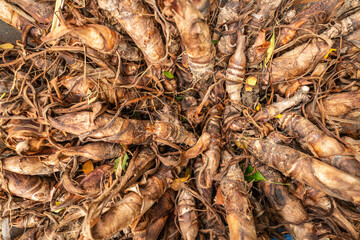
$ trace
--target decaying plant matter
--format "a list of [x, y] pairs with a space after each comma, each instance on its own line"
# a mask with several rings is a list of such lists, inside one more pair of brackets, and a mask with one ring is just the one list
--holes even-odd
[[323, 132], [308, 120], [300, 116], [293, 113], [288, 113], [283, 115], [280, 119], [281, 128], [285, 129], [293, 136], [297, 138], [303, 148], [311, 152], [314, 156], [322, 158], [324, 162], [327, 162], [332, 165], [355, 176], [359, 177], [360, 162], [356, 160], [355, 155], [356, 153], [345, 146], [334, 138], [330, 137]]
[[183, 44], [186, 50], [186, 56], [188, 59], [191, 70], [193, 74], [194, 81], [199, 81], [199, 86], [202, 86], [208, 78], [212, 75], [212, 71], [214, 66], [215, 48], [211, 41], [209, 26], [206, 23], [202, 15], [191, 2], [184, 0], [170, 0], [166, 2], [169, 6], [174, 14], [174, 19], [179, 30]]
[[167, 122], [157, 122], [155, 125], [147, 121], [130, 120], [112, 116], [108, 114], [104, 113], [94, 118], [93, 112], [82, 111], [84, 112], [69, 113], [55, 118], [49, 117], [50, 124], [57, 129], [76, 135], [84, 135], [84, 137], [109, 142], [119, 143], [127, 145], [130, 144], [144, 144], [149, 142], [151, 136], [156, 136], [155, 142], [157, 138], [158, 138], [179, 143], [183, 143], [191, 146], [195, 144], [195, 138], [193, 134], [188, 132], [183, 126]]
[[197, 215], [195, 207], [195, 199], [186, 189], [182, 189], [179, 194], [178, 205], [178, 219], [180, 228], [182, 235], [185, 240], [193, 240], [197, 238], [199, 226], [198, 225]]
[[238, 34], [237, 45], [235, 52], [232, 56], [229, 61], [229, 65], [226, 72], [226, 90], [229, 96], [230, 100], [240, 102], [241, 98], [240, 94], [244, 84], [245, 72], [246, 63], [245, 48], [245, 36]]
[[130, 190], [121, 201], [104, 213], [101, 216], [92, 228], [91, 232], [93, 239], [98, 239], [109, 238], [117, 232], [127, 227], [138, 218], [142, 216], [153, 204], [159, 200], [169, 186], [172, 179], [172, 177], [168, 169], [164, 168], [155, 175], [148, 179], [145, 185]]
[[226, 219], [229, 226], [230, 239], [256, 239], [256, 232], [252, 213], [247, 192], [247, 187], [240, 167], [238, 165], [230, 163], [231, 155], [226, 150], [222, 154], [222, 161], [227, 164], [231, 164], [227, 170], [226, 175], [222, 179], [220, 183], [221, 190], [224, 200], [224, 206], [226, 211], [227, 217]]
[[[270, 140], [246, 140], [245, 143], [251, 153], [263, 163], [271, 167], [276, 169], [286, 176], [289, 176], [299, 181], [322, 191], [331, 196], [348, 201], [356, 203], [360, 202], [360, 197], [359, 193], [360, 189], [357, 184], [360, 180], [359, 178], [343, 172], [335, 168], [312, 157], [292, 148], [275, 143]], [[306, 169], [307, 167], [310, 171], [302, 171], [302, 169]]]
[[116, 19], [131, 37], [135, 43], [142, 51], [149, 65], [157, 66], [160, 64], [164, 63], [166, 55], [166, 51], [164, 43], [163, 43], [160, 31], [156, 25], [155, 19], [149, 15], [151, 14], [141, 0], [114, 1], [102, 0], [98, 1], [99, 7], [110, 12], [112, 16]]
[[295, 196], [288, 192], [287, 187], [283, 185], [279, 185], [283, 182], [281, 175], [273, 169], [269, 168], [264, 165], [258, 167], [258, 169], [261, 173], [268, 181], [263, 181], [259, 183], [265, 194], [270, 204], [270, 205], [274, 207], [276, 212], [287, 222], [286, 228], [291, 232], [295, 239], [317, 239], [314, 227], [312, 223], [308, 222], [309, 217], [305, 209], [299, 200]]
[[290, 234], [293, 239], [360, 239], [360, 82], [360, 16], [359, 1], [353, 0], [256, 0], [64, 0], [54, 1], [32, 0], [0, 0], [0, 19], [22, 33], [21, 41], [6, 42], [0, 28], [0, 183], [1, 239], [77, 239], [81, 240], [110, 239], [167, 240], [194, 239], [288, 239]]

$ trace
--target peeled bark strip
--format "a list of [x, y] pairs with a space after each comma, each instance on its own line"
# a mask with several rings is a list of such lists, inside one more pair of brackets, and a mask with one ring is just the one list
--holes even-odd
[[195, 136], [180, 125], [173, 124], [168, 122], [156, 122], [153, 124], [145, 120], [137, 120], [125, 119], [118, 117], [114, 119], [113, 123], [111, 123], [113, 116], [109, 114], [104, 113], [94, 119], [93, 118], [93, 113], [91, 112], [82, 111], [80, 112], [66, 114], [55, 118], [49, 117], [49, 121], [51, 125], [59, 130], [78, 135], [84, 134], [89, 138], [96, 140], [96, 139], [107, 142], [120, 143], [125, 145], [136, 144], [146, 144], [150, 142], [152, 136], [155, 136], [161, 139], [177, 143], [183, 143], [191, 146], [195, 144], [196, 140]]
[[237, 46], [235, 52], [232, 56], [229, 61], [228, 67], [226, 71], [226, 90], [229, 96], [230, 100], [240, 103], [241, 101], [241, 91], [244, 83], [245, 73], [246, 62], [245, 47], [246, 47], [245, 40], [245, 36], [239, 33], [237, 42]]
[[[330, 95], [327, 97], [323, 99], [319, 100], [324, 110], [323, 110], [326, 115], [333, 116], [337, 117], [338, 116], [344, 115], [355, 109], [360, 108], [360, 91], [354, 91], [352, 92], [347, 92], [337, 93]], [[309, 114], [320, 113], [319, 108], [318, 106], [313, 104], [309, 104], [306, 108], [306, 112]]]
[[277, 144], [271, 141], [262, 139], [256, 140], [245, 140], [247, 147], [251, 154], [255, 156], [261, 162], [279, 171], [283, 174], [305, 184], [320, 190], [331, 196], [347, 201], [355, 203], [360, 203], [360, 179], [349, 174], [343, 172], [332, 166], [322, 162], [310, 156], [289, 147]]
[[313, 225], [309, 220], [309, 217], [305, 209], [299, 200], [293, 195], [289, 193], [286, 186], [272, 183], [274, 182], [279, 183], [283, 183], [282, 177], [279, 173], [263, 165], [257, 168], [261, 173], [268, 181], [260, 181], [259, 184], [261, 188], [265, 194], [271, 205], [275, 210], [286, 222], [285, 226], [289, 231], [291, 235], [297, 240], [307, 239], [312, 240], [318, 239]]
[[[224, 200], [224, 205], [226, 213], [226, 220], [229, 226], [230, 236], [230, 240], [236, 240], [240, 239], [247, 240], [253, 240], [257, 239], [253, 216], [247, 193], [247, 188], [246, 183], [244, 179], [243, 173], [238, 164], [232, 164], [228, 169], [226, 174], [220, 182], [221, 190]], [[231, 155], [226, 150], [222, 154], [222, 162], [227, 163], [231, 159]]]
[[167, 0], [166, 3], [168, 3], [173, 11], [176, 24], [181, 36], [182, 42], [184, 44], [189, 62], [191, 70], [193, 74], [194, 81], [199, 81], [199, 87], [212, 75], [214, 66], [215, 48], [211, 40], [209, 27], [199, 10], [187, 0]]
[[321, 39], [313, 39], [310, 43], [306, 43], [299, 46], [292, 50], [285, 53], [279, 57], [273, 59], [271, 63], [271, 67], [262, 80], [263, 85], [267, 85], [271, 83], [274, 84], [281, 81], [288, 81], [294, 78], [298, 77], [316, 67], [316, 66], [330, 50], [332, 44], [330, 40], [325, 41]]
[[9, 7], [9, 3], [8, 3], [4, 0], [0, 0], [0, 20], [1, 20], [10, 25], [22, 33], [24, 33], [29, 28], [30, 28], [29, 33], [30, 36], [36, 39], [40, 38], [42, 34], [41, 30], [37, 28], [31, 28], [32, 25], [33, 27], [33, 22], [21, 16], [11, 8]]
[[55, 1], [51, 1], [33, 0], [11, 0], [11, 2], [20, 6], [38, 22], [42, 24], [49, 24], [52, 20], [54, 13]]
[[166, 53], [165, 47], [159, 30], [156, 26], [155, 20], [152, 15], [147, 9], [141, 0], [98, 0], [99, 8], [109, 11], [117, 20], [130, 36], [138, 47], [141, 49], [149, 65], [158, 65], [162, 63]]
[[329, 29], [322, 34], [325, 35], [329, 37], [330, 38], [334, 38], [339, 36], [340, 35], [346, 35], [356, 30], [360, 27], [360, 13], [358, 10], [356, 13], [348, 17], [341, 20], [342, 21], [337, 22]]
[[313, 123], [299, 115], [292, 113], [287, 113], [281, 116], [279, 123], [282, 129], [286, 129], [292, 136], [296, 137], [298, 141], [304, 149], [308, 150], [313, 153], [316, 157], [327, 158], [326, 162], [350, 174], [355, 176], [360, 177], [360, 162], [355, 159], [353, 151], [345, 147], [344, 145], [334, 138], [328, 136], [322, 131], [316, 127]]
[[178, 202], [178, 217], [180, 229], [184, 240], [195, 240], [198, 233], [199, 228], [198, 223], [194, 197], [185, 189], [182, 189], [180, 193], [179, 199]]
[[172, 178], [170, 172], [165, 168], [161, 168], [155, 175], [148, 179], [145, 185], [137, 189], [135, 188], [130, 189], [121, 201], [104, 213], [103, 213], [98, 221], [92, 228], [91, 232], [94, 239], [100, 239], [109, 238], [118, 232], [129, 226], [133, 222], [140, 217], [157, 202], [168, 188]]
[[254, 121], [259, 121], [266, 122], [282, 113], [282, 112], [303, 102], [309, 99], [308, 95], [309, 89], [310, 91], [309, 87], [305, 86], [295, 93], [293, 97], [281, 100], [263, 108], [258, 112], [256, 114], [254, 117]]
[[8, 4], [5, 0], [0, 0], [0, 18], [1, 20], [17, 29], [18, 31], [22, 32], [25, 28], [31, 24], [30, 22], [21, 16], [8, 6], [9, 2]]
[[[4, 176], [7, 181], [7, 186], [11, 194], [20, 197], [28, 199], [35, 201], [46, 202], [50, 200], [52, 187], [53, 187], [53, 183], [50, 179], [43, 177], [23, 175], [18, 174], [4, 171]], [[4, 188], [4, 183], [1, 183], [3, 188]]]

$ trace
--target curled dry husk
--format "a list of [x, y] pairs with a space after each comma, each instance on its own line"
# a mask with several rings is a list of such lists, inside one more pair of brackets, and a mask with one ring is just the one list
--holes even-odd
[[10, 193], [16, 196], [28, 199], [35, 201], [45, 202], [50, 200], [51, 196], [51, 191], [54, 184], [51, 179], [44, 177], [24, 175], [4, 171], [3, 174], [4, 178], [8, 181], [6, 183], [2, 181], [1, 185], [3, 189], [9, 189]]
[[122, 200], [101, 215], [101, 216], [92, 228], [91, 232], [93, 239], [101, 239], [108, 238], [127, 227], [138, 218], [142, 216], [147, 210], [151, 208], [153, 204], [157, 202], [168, 188], [172, 180], [172, 177], [169, 169], [162, 168], [153, 176], [149, 178], [144, 186], [139, 187], [139, 186], [128, 189], [128, 192]]
[[[253, 240], [257, 239], [255, 226], [252, 211], [247, 192], [248, 191], [246, 183], [244, 179], [243, 173], [240, 167], [236, 163], [231, 165], [230, 165], [225, 176], [224, 176], [220, 182], [221, 192], [223, 196], [224, 200], [224, 205], [226, 213], [226, 220], [229, 226], [230, 238], [231, 240], [240, 239], [246, 239]], [[222, 162], [228, 164], [232, 157], [226, 150], [222, 154]]]
[[241, 101], [241, 96], [240, 94], [243, 87], [245, 76], [246, 59], [245, 50], [246, 45], [245, 42], [245, 35], [238, 34], [237, 46], [235, 52], [232, 56], [229, 61], [228, 67], [226, 71], [226, 90], [229, 96], [230, 100], [240, 103]]
[[146, 213], [143, 218], [143, 220], [138, 223], [136, 221], [136, 227], [132, 226], [132, 232], [134, 236], [133, 239], [139, 240], [142, 239], [157, 239], [164, 227], [166, 223], [169, 216], [173, 210], [174, 204], [173, 200], [175, 196], [175, 191], [169, 188], [164, 194], [159, 200], [159, 201], [152, 206]]
[[313, 103], [309, 104], [306, 108], [307, 114], [312, 114], [319, 115], [320, 109], [324, 109], [323, 110], [326, 115], [338, 117], [346, 114], [355, 109], [360, 108], [360, 91], [355, 91], [351, 92], [345, 92], [332, 94], [324, 98], [319, 100], [319, 105]]
[[77, 135], [85, 134], [89, 138], [93, 140], [98, 140], [128, 145], [133, 144], [144, 144], [149, 143], [151, 136], [155, 136], [159, 138], [178, 143], [183, 143], [191, 146], [196, 143], [196, 139], [194, 135], [186, 130], [183, 126], [165, 122], [157, 122], [153, 124], [148, 121], [142, 120], [137, 120], [125, 119], [118, 117], [114, 119], [112, 115], [104, 113], [94, 119], [92, 112], [83, 111], [79, 112], [66, 114], [55, 118], [49, 117], [49, 121], [52, 126], [60, 130]]
[[178, 217], [180, 229], [184, 240], [195, 240], [198, 234], [199, 226], [197, 218], [197, 214], [195, 206], [195, 199], [186, 189], [182, 189], [179, 194], [178, 205]]
[[214, 66], [215, 48], [213, 44], [212, 44], [209, 27], [202, 15], [189, 1], [183, 0], [168, 0], [166, 2], [172, 10], [174, 14], [174, 19], [181, 36], [182, 42], [185, 47], [191, 70], [193, 74], [194, 81], [199, 81], [199, 87], [211, 76]]
[[63, 23], [64, 24], [58, 27], [42, 39], [45, 42], [47, 42], [55, 40], [67, 34], [80, 39], [83, 42], [96, 50], [101, 51], [105, 53], [113, 53], [117, 49], [119, 42], [119, 34], [105, 26], [97, 24], [90, 24], [82, 26], [74, 26]]
[[258, 169], [267, 181], [260, 181], [259, 184], [264, 192], [271, 205], [275, 210], [286, 222], [286, 227], [290, 232], [293, 237], [297, 240], [304, 239], [317, 239], [316, 233], [313, 224], [309, 222], [309, 217], [304, 207], [298, 199], [288, 191], [286, 186], [273, 183], [283, 183], [281, 174], [272, 169], [263, 165], [258, 167]]
[[[341, 211], [341, 208], [337, 205], [335, 201], [332, 201], [325, 193], [313, 188], [308, 187], [306, 190], [306, 197], [303, 201], [305, 206], [318, 207], [319, 207], [329, 212], [332, 210], [333, 211], [331, 217], [331, 219], [332, 219], [337, 223], [344, 229], [351, 234], [354, 239], [358, 239], [359, 237], [359, 233], [356, 229], [356, 228], [347, 218]], [[333, 210], [332, 209], [333, 206]]]
[[159, 30], [156, 25], [155, 19], [151, 15], [141, 0], [100, 0], [98, 3], [100, 8], [109, 11], [117, 20], [130, 36], [135, 43], [142, 51], [149, 66], [150, 65], [157, 66], [163, 64], [166, 56], [166, 50]]
[[[360, 179], [349, 174], [343, 172], [332, 166], [322, 162], [312, 157], [292, 148], [278, 144], [265, 139], [251, 140], [250, 139], [243, 142], [247, 145], [249, 152], [263, 163], [279, 171], [283, 174], [324, 192], [329, 195], [337, 198], [355, 203], [360, 203]], [[305, 172], [304, 169], [308, 169]]]
[[108, 102], [113, 104], [120, 103], [133, 100], [139, 97], [138, 93], [133, 89], [123, 88], [117, 84], [115, 85], [104, 78], [97, 81], [91, 78], [87, 78], [84, 80], [83, 76], [79, 76], [75, 77], [66, 76], [66, 77], [60, 79], [60, 83], [65, 87], [73, 94], [82, 98], [86, 98], [90, 99], [94, 98]]
[[[286, 82], [291, 80], [304, 74], [313, 69], [323, 58], [329, 51], [332, 45], [331, 40], [324, 38], [322, 39], [313, 39], [310, 43], [306, 43], [299, 46], [295, 48], [272, 60], [271, 65], [269, 70], [262, 79], [262, 85], [274, 84], [277, 89], [282, 90], [281, 84], [286, 85], [286, 86], [290, 84]], [[283, 89], [280, 93], [284, 95], [287, 88], [285, 88], [285, 92]], [[279, 82], [284, 82], [286, 83], [279, 84]]]
[[303, 148], [309, 151], [317, 157], [325, 158], [322, 160], [350, 174], [355, 176], [360, 177], [360, 162], [356, 160], [355, 155], [353, 151], [346, 147], [336, 139], [328, 136], [324, 132], [319, 129], [312, 123], [308, 120], [304, 118], [299, 115], [292, 113], [286, 113], [280, 118], [280, 122], [281, 128], [285, 129], [293, 136], [297, 138]]

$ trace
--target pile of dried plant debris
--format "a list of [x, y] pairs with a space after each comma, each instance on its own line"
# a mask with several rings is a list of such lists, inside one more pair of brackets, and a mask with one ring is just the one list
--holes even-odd
[[120, 0], [0, 0], [0, 19], [22, 32], [22, 40], [15, 44], [5, 43], [0, 44], [0, 122], [1, 145], [0, 197], [3, 239], [240, 239], [283, 239], [286, 233], [297, 239], [360, 239], [360, 88], [360, 1], [340, 0]]

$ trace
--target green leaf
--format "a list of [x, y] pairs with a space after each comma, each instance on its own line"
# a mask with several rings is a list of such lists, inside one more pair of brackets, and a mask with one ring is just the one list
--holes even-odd
[[265, 67], [266, 67], [273, 53], [275, 46], [275, 27], [273, 30], [273, 34], [270, 40], [270, 45], [266, 53], [265, 60], [264, 59]]
[[181, 96], [178, 96], [174, 98], [176, 99], [174, 100], [179, 101], [181, 100], [185, 97]]
[[164, 74], [167, 78], [172, 79], [174, 78], [173, 74], [167, 71], [163, 71]]
[[126, 167], [127, 165], [128, 167], [128, 163], [127, 161], [129, 158], [127, 154], [126, 152], [124, 155], [119, 157], [115, 159], [115, 164], [114, 169], [115, 175], [116, 173], [120, 163], [121, 161], [121, 171], [125, 171]]
[[187, 123], [188, 123], [188, 120], [183, 116], [181, 116], [181, 118], [182, 122]]
[[129, 157], [128, 157], [127, 153], [125, 153], [121, 166], [121, 170], [124, 171], [126, 170], [126, 166], [128, 166], [128, 161]]
[[117, 158], [116, 157], [115, 162], [114, 170], [115, 174], [116, 174], [118, 167], [122, 158], [121, 156]]
[[218, 42], [218, 40], [212, 40], [212, 42], [215, 46]]
[[[255, 173], [249, 176], [246, 176], [245, 179], [248, 183], [249, 182], [253, 181], [256, 182], [260, 181], [264, 180], [262, 181], [267, 181], [267, 179], [263, 176], [262, 175], [259, 171], [256, 171]], [[250, 166], [249, 165], [245, 171], [245, 175], [252, 174], [250, 173], [254, 172], [254, 168]]]

